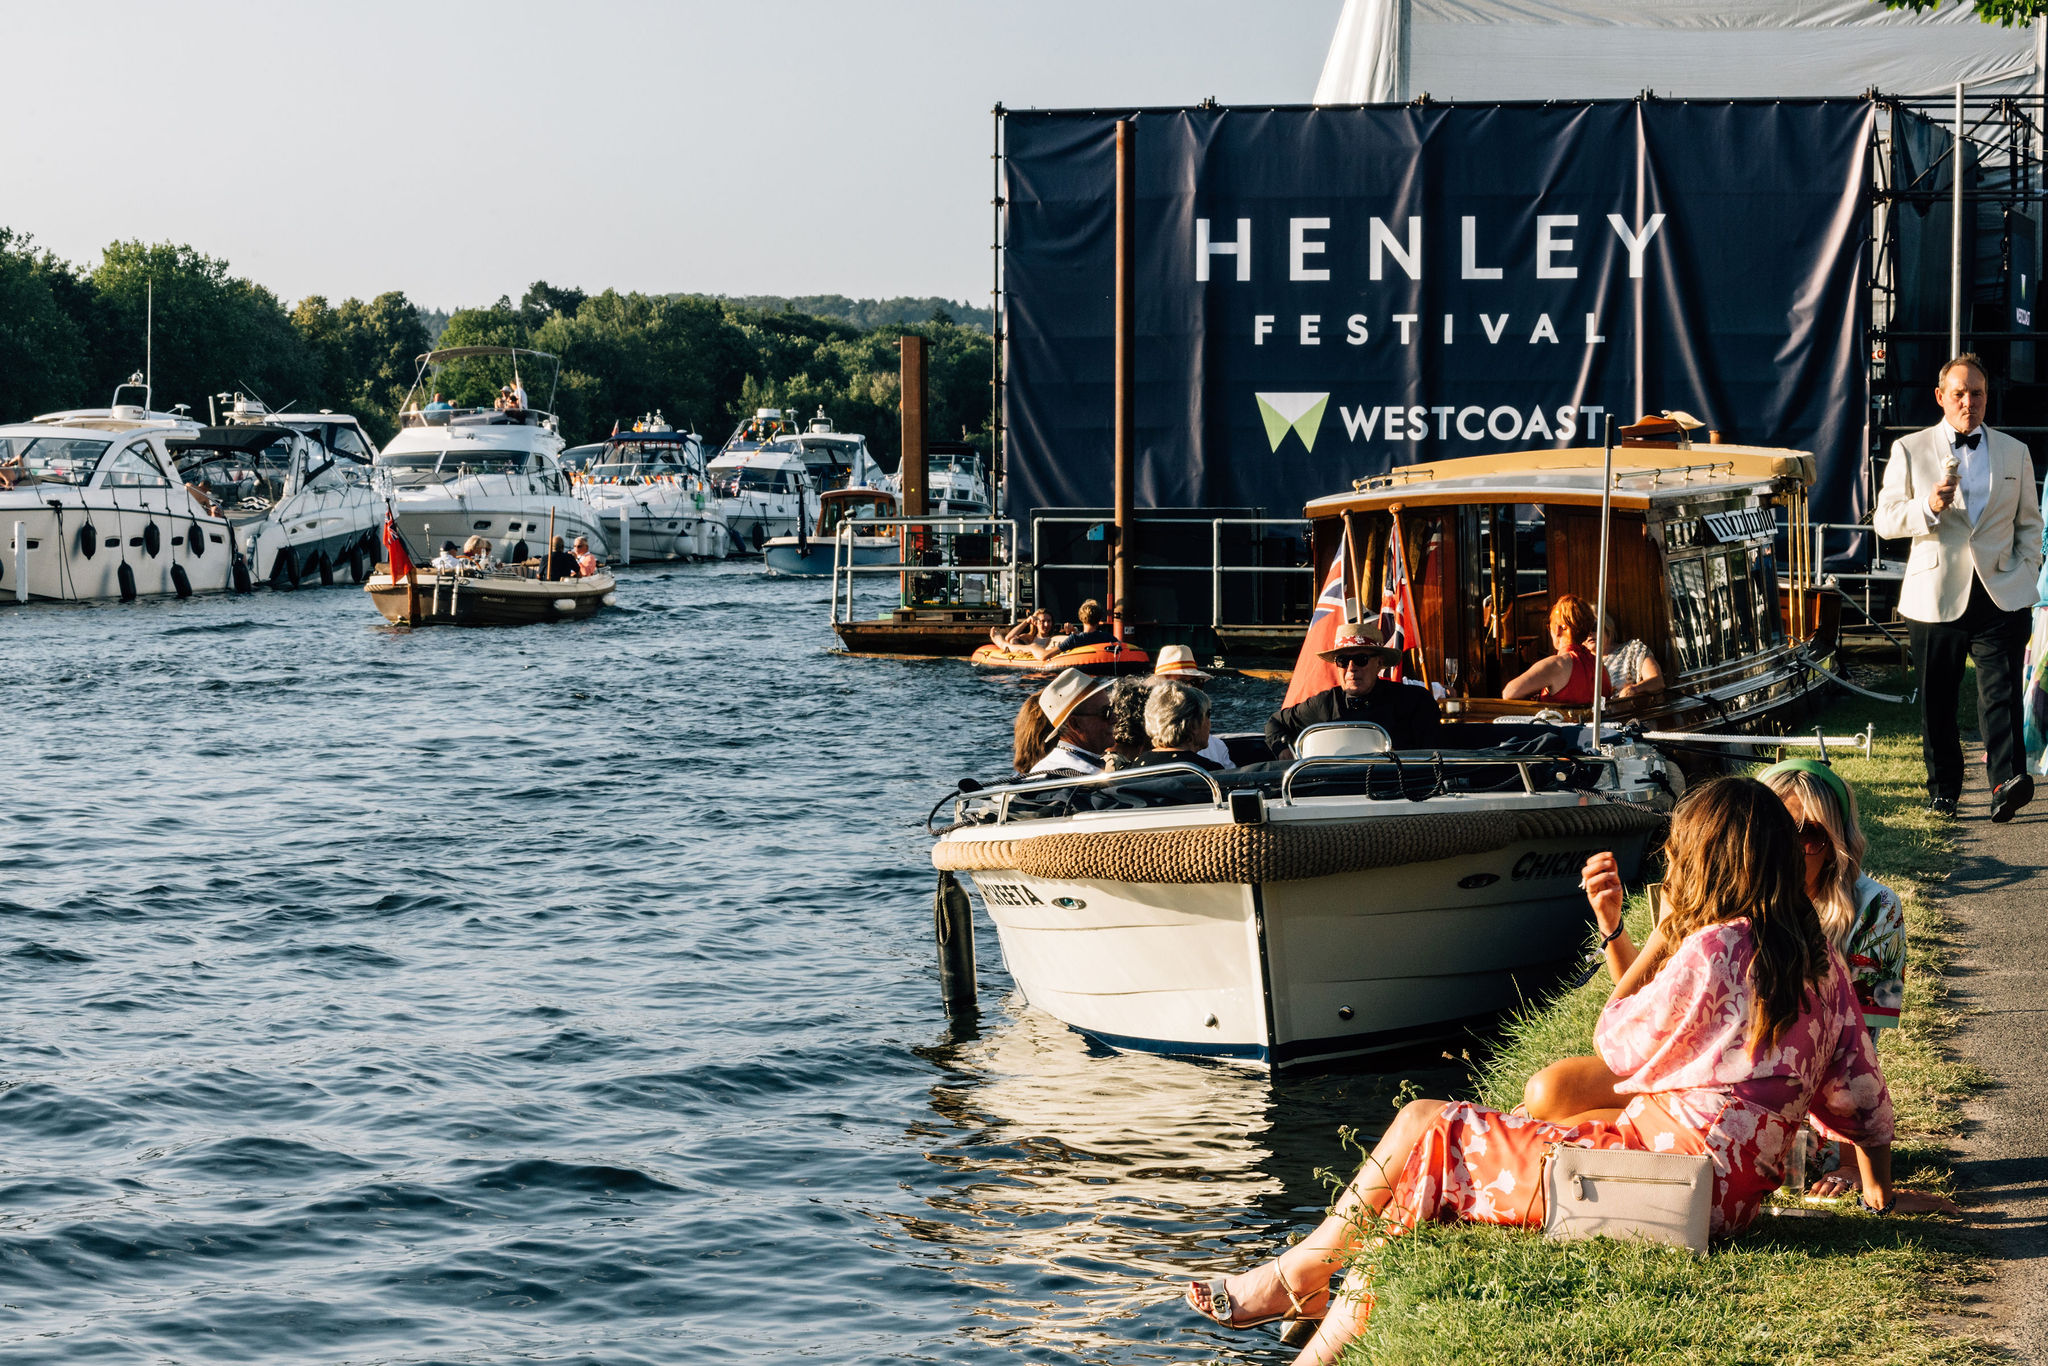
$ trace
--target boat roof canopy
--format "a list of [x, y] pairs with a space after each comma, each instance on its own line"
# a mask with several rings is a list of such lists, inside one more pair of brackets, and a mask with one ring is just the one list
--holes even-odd
[[166, 438], [166, 446], [179, 450], [198, 448], [234, 452], [257, 452], [281, 440], [289, 440], [301, 434], [286, 427], [262, 425], [237, 425], [225, 427], [206, 427], [169, 434]]
[[[1605, 452], [1603, 447], [1573, 447], [1458, 458], [1397, 467], [1381, 475], [1357, 481], [1353, 491], [1312, 500], [1304, 511], [1311, 517], [1402, 505], [1437, 505], [1488, 502], [1598, 504], [1601, 500]], [[1720, 445], [1677, 446], [1669, 443], [1631, 443], [1615, 447], [1613, 504], [1639, 510], [1657, 502], [1780, 483], [1811, 485], [1816, 474], [1813, 454], [1785, 448]]]
[[484, 345], [451, 347], [430, 351], [417, 358], [419, 363], [425, 365], [437, 365], [447, 361], [466, 358], [490, 356], [505, 357], [530, 356], [554, 361], [559, 358], [553, 354], [520, 347]]

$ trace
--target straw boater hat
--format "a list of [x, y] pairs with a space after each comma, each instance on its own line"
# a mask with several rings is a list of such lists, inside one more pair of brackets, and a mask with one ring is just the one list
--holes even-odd
[[1199, 668], [1192, 649], [1185, 645], [1165, 645], [1158, 652], [1153, 673], [1159, 677], [1198, 680], [1208, 680], [1213, 676]]
[[1319, 658], [1334, 663], [1346, 657], [1362, 653], [1375, 653], [1391, 664], [1400, 663], [1402, 652], [1385, 645], [1376, 624], [1364, 622], [1346, 622], [1340, 628], [1332, 648], [1318, 652]]
[[1056, 731], [1064, 726], [1078, 706], [1089, 697], [1110, 687], [1110, 680], [1090, 676], [1078, 669], [1070, 668], [1064, 671], [1040, 693], [1038, 700], [1041, 709]]

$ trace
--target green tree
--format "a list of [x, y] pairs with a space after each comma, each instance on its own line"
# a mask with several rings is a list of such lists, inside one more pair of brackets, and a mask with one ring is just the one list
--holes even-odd
[[87, 388], [87, 341], [85, 328], [67, 305], [78, 297], [79, 285], [69, 267], [46, 251], [37, 252], [31, 238], [0, 226], [0, 420], [17, 420], [44, 411], [86, 405], [90, 400]]
[[[2043, 17], [2048, 17], [2048, 0], [1973, 0], [1980, 22], [1990, 23], [1995, 22], [2005, 27], [2026, 24]], [[1945, 0], [1877, 0], [1888, 9], [1897, 10], [1931, 11], [1940, 8]]]
[[203, 416], [208, 394], [246, 390], [275, 407], [317, 398], [322, 381], [319, 358], [294, 326], [279, 300], [267, 289], [231, 275], [226, 261], [205, 256], [190, 247], [129, 241], [110, 244], [87, 282], [92, 300], [87, 324], [89, 354], [88, 383], [94, 393], [111, 394], [114, 386], [144, 367], [146, 350], [154, 350], [154, 403], [160, 410], [182, 402]]

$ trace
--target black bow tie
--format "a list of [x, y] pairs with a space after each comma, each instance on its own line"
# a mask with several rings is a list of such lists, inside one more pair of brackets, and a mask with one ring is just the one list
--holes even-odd
[[1973, 450], [1977, 448], [1982, 438], [1982, 433], [1980, 429], [1965, 435], [1952, 433], [1952, 449], [1958, 449], [1967, 448]]

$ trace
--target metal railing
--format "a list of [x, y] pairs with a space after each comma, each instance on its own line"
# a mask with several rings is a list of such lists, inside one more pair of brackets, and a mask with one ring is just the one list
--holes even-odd
[[[1133, 563], [1131, 573], [1205, 573], [1211, 575], [1212, 595], [1211, 629], [1236, 629], [1270, 623], [1228, 623], [1222, 620], [1225, 574], [1298, 574], [1309, 578], [1311, 601], [1317, 588], [1313, 564], [1278, 566], [1224, 564], [1222, 543], [1224, 526], [1288, 526], [1302, 529], [1304, 542], [1311, 522], [1305, 518], [1185, 518], [1145, 516], [1140, 524], [1208, 525], [1211, 529], [1211, 562], [1205, 565]], [[1105, 563], [1034, 563], [1032, 571], [1033, 603], [1043, 602], [1039, 575], [1044, 571], [1108, 571]], [[1033, 547], [1042, 546], [1042, 526], [1063, 524], [1091, 526], [1107, 522], [1106, 518], [1065, 516], [1039, 517], [1032, 518]]]
[[[836, 625], [852, 623], [854, 589], [857, 575], [895, 575], [904, 578], [903, 605], [913, 605], [908, 581], [915, 576], [938, 576], [949, 579], [981, 578], [992, 581], [993, 592], [982, 602], [970, 601], [963, 590], [958, 607], [1006, 607], [1015, 603], [1017, 586], [1016, 523], [1012, 519], [997, 517], [940, 516], [919, 518], [866, 518], [842, 522], [832, 538], [833, 552], [831, 621]], [[897, 562], [865, 565], [853, 563], [854, 533], [869, 535], [882, 528], [898, 528], [899, 548], [909, 539], [909, 529], [924, 529], [937, 544], [940, 559], [935, 563], [911, 563], [899, 553]], [[991, 553], [987, 561], [968, 564], [951, 562], [952, 537], [989, 534]]]

